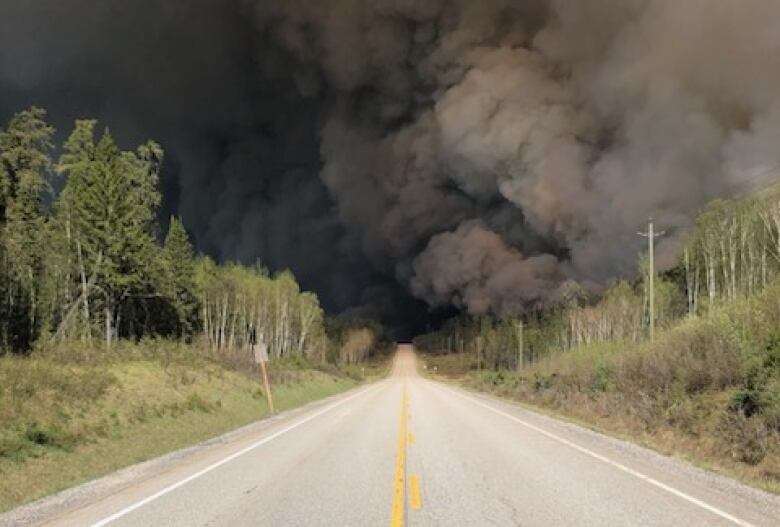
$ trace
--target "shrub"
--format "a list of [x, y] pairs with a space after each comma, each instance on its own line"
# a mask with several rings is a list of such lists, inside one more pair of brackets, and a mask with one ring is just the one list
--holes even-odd
[[606, 392], [614, 387], [614, 373], [610, 365], [603, 363], [597, 366], [594, 376], [594, 379], [591, 385], [591, 390], [598, 392]]
[[727, 411], [722, 417], [715, 430], [728, 446], [730, 454], [734, 460], [752, 465], [760, 463], [766, 456], [769, 442], [772, 437], [762, 421], [754, 417], [746, 417], [739, 413]]

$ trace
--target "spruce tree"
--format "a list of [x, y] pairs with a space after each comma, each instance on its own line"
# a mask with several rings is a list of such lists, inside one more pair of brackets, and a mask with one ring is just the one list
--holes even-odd
[[[163, 152], [153, 143], [139, 149], [139, 153], [121, 151], [107, 130], [98, 143], [94, 142], [95, 121], [79, 121], [65, 148], [60, 164], [60, 170], [69, 175], [68, 183], [63, 192], [62, 203], [72, 221], [78, 260], [82, 267], [82, 283], [89, 277], [90, 293], [96, 292], [96, 303], [102, 306], [102, 319], [106, 344], [110, 344], [121, 328], [122, 305], [135, 295], [145, 293], [151, 282], [151, 266], [157, 250], [155, 242], [155, 213], [161, 199], [157, 186], [159, 163]], [[154, 155], [149, 155], [150, 150], [155, 150]]]
[[21, 351], [29, 348], [36, 336], [39, 323], [39, 284], [42, 272], [44, 216], [42, 202], [44, 192], [49, 188], [48, 181], [52, 167], [50, 152], [53, 147], [51, 141], [54, 130], [46, 121], [46, 111], [34, 107], [17, 114], [11, 119], [5, 131], [0, 134], [0, 218], [3, 261], [2, 277], [3, 301], [0, 316], [3, 347]]
[[197, 307], [194, 278], [195, 268], [194, 251], [183, 223], [179, 218], [171, 217], [169, 228], [164, 244], [162, 253], [163, 281], [162, 289], [166, 297], [174, 307], [177, 316], [176, 327], [176, 335], [180, 338], [186, 336], [193, 330], [197, 314]]

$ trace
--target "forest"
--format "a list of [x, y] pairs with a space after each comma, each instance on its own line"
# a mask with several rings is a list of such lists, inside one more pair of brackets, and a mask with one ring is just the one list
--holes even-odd
[[[532, 311], [521, 316], [462, 317], [451, 321], [440, 331], [417, 337], [416, 343], [420, 349], [436, 353], [472, 353], [479, 361], [479, 367], [497, 369], [519, 369], [555, 355], [592, 344], [609, 342], [640, 343], [649, 339], [649, 272], [646, 253], [638, 258], [638, 279], [617, 278], [600, 294], [591, 293], [574, 283], [569, 283], [563, 301], [551, 309]], [[780, 190], [771, 188], [756, 195], [737, 200], [716, 200], [700, 211], [694, 227], [687, 237], [676, 265], [654, 277], [654, 309], [656, 325], [661, 329], [669, 328], [684, 320], [702, 317], [719, 307], [760, 293], [777, 280], [780, 273]]]
[[108, 129], [101, 129], [95, 120], [78, 120], [63, 145], [54, 146], [55, 129], [47, 123], [45, 110], [34, 107], [14, 115], [0, 134], [0, 353], [27, 354], [34, 350], [75, 342], [110, 349], [115, 341], [161, 338], [202, 345], [225, 359], [247, 359], [250, 339], [266, 342], [271, 357], [305, 357], [313, 360], [350, 363], [367, 358], [381, 332], [375, 325], [327, 324], [316, 294], [302, 291], [290, 271], [271, 275], [266, 268], [232, 263], [219, 264], [207, 256], [196, 254], [181, 218], [171, 217], [164, 233], [158, 220], [161, 197], [159, 181], [165, 151], [152, 140], [131, 151], [122, 151]]

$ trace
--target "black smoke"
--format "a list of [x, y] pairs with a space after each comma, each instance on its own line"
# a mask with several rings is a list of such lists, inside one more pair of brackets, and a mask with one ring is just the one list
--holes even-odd
[[151, 136], [164, 144], [169, 154], [164, 178], [165, 214], [180, 214], [202, 250], [222, 260], [261, 261], [271, 269], [291, 268], [306, 287], [316, 290], [329, 310], [381, 315], [393, 321], [425, 323], [427, 307], [481, 312], [513, 312], [554, 302], [573, 281], [597, 289], [615, 276], [633, 274], [640, 243], [634, 234], [650, 214], [670, 233], [660, 247], [661, 262], [669, 265], [698, 208], [712, 198], [727, 193], [780, 162], [780, 67], [775, 59], [780, 49], [780, 6], [768, 0], [711, 3], [664, 0], [320, 0], [35, 0], [0, 0], [0, 118], [31, 104], [46, 106], [63, 134], [74, 118], [97, 117], [130, 146]]

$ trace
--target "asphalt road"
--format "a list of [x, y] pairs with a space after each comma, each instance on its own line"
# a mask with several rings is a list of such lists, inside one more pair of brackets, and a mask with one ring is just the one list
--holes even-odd
[[780, 526], [780, 499], [640, 448], [509, 404], [418, 377], [411, 349], [400, 348], [392, 376], [385, 381], [264, 421], [208, 444], [131, 469], [0, 517], [0, 525], [91, 526], [95, 527], [178, 526], [252, 527], [263, 526], [545, 526]]

